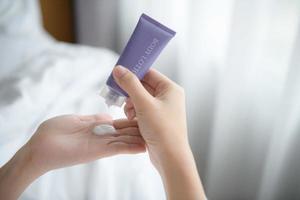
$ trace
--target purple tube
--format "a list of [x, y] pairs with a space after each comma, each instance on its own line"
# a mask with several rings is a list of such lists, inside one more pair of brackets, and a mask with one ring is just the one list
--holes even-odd
[[[172, 30], [153, 19], [146, 15], [142, 14], [136, 26], [134, 31], [131, 36], [116, 65], [121, 65], [127, 68], [131, 71], [141, 80], [147, 72], [153, 63], [170, 40], [176, 33]], [[103, 88], [100, 95], [105, 98], [105, 101], [108, 106], [112, 105], [121, 106], [124, 102], [128, 95], [125, 91], [120, 88], [115, 81], [111, 73], [106, 83], [106, 87]]]

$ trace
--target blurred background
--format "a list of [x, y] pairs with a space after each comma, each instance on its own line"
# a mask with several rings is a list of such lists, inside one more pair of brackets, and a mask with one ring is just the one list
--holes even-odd
[[[250, 1], [238, 0], [99, 0], [40, 0], [0, 0], [0, 67], [1, 123], [4, 128], [2, 136], [3, 162], [15, 151], [7, 148], [16, 149], [30, 134], [25, 135], [23, 140], [16, 141], [19, 136], [8, 136], [4, 134], [26, 130], [24, 125], [19, 125], [15, 118], [16, 113], [25, 107], [28, 113], [40, 113], [33, 121], [38, 122], [50, 114], [65, 112], [86, 112], [105, 111], [102, 101], [96, 98], [90, 101], [85, 92], [89, 89], [93, 94], [104, 82], [131, 34], [141, 13], [146, 13], [174, 30], [178, 33], [154, 64], [156, 68], [185, 88], [190, 141], [208, 199], [300, 199], [300, 109], [300, 29], [300, 0], [254, 0]], [[151, 167], [146, 157], [135, 159], [124, 157], [122, 162], [131, 167], [133, 162], [146, 169], [139, 180], [132, 179], [133, 171], [116, 173], [117, 169], [109, 174], [117, 180], [108, 186], [109, 196], [104, 190], [91, 197], [88, 190], [84, 190], [78, 199], [92, 199], [97, 196], [106, 199], [164, 199], [161, 182]], [[120, 177], [131, 178], [133, 183], [140, 181], [145, 185], [142, 190], [138, 184], [115, 187]], [[86, 174], [94, 173], [100, 168], [104, 170], [112, 167], [104, 161], [86, 170]], [[63, 195], [58, 199], [68, 199], [69, 195], [64, 185], [81, 173], [67, 177], [61, 186]], [[49, 196], [42, 184], [31, 191], [43, 191], [43, 200]], [[49, 179], [56, 180], [68, 172], [64, 171]], [[63, 87], [68, 89], [70, 96], [58, 91]], [[23, 199], [35, 199], [29, 191]], [[122, 116], [121, 110], [115, 109], [115, 116]], [[52, 106], [54, 100], [60, 102], [60, 106]], [[32, 108], [27, 106], [28, 101], [33, 102]], [[91, 177], [87, 176], [85, 181], [90, 182]], [[66, 104], [73, 105], [66, 109]], [[107, 181], [102, 179], [102, 186]], [[81, 105], [84, 98], [87, 102]]]

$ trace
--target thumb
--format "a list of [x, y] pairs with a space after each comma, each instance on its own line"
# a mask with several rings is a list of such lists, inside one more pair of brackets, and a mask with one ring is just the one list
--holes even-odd
[[140, 107], [138, 106], [143, 106], [148, 102], [153, 99], [153, 98], [144, 87], [136, 75], [134, 74], [126, 68], [119, 65], [114, 68], [113, 73], [114, 78], [117, 83], [130, 97], [134, 105]]

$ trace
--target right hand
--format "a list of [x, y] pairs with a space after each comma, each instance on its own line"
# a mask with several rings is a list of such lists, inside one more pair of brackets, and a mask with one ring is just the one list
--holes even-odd
[[197, 170], [196, 166], [188, 141], [186, 120], [184, 92], [182, 88], [160, 73], [152, 69], [146, 74], [141, 82], [132, 72], [125, 68], [118, 66], [113, 71], [114, 77], [119, 86], [128, 93], [129, 97], [124, 108], [126, 114], [128, 118], [135, 122], [134, 118], [136, 118], [140, 132], [145, 141], [151, 161], [157, 169], [162, 178], [167, 195], [167, 199], [183, 199], [188, 200], [201, 199], [205, 199], [205, 195]]
[[124, 108], [125, 113], [130, 120], [137, 118], [139, 128], [142, 136], [146, 142], [150, 158], [153, 164], [160, 170], [162, 163], [166, 156], [179, 156], [190, 150], [188, 142], [186, 120], [184, 90], [172, 81], [154, 69], [150, 69], [141, 82], [132, 72], [122, 66], [116, 66], [113, 72], [114, 78], [121, 88], [128, 93], [129, 97]]

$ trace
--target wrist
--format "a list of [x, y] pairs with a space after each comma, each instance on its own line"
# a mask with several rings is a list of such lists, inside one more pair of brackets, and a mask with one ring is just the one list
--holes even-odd
[[164, 148], [159, 157], [158, 158], [158, 164], [157, 168], [162, 178], [166, 192], [167, 192], [168, 199], [205, 199], [205, 195], [200, 179], [192, 152], [188, 142], [176, 145], [176, 148]]
[[194, 164], [194, 160], [192, 152], [190, 147], [188, 143], [183, 143], [175, 145], [172, 147], [167, 147], [162, 149], [158, 159], [159, 159], [159, 166], [163, 173], [169, 169], [170, 165], [172, 165], [174, 169], [175, 168], [180, 168]]
[[17, 199], [26, 188], [26, 187], [43, 173], [36, 169], [36, 168], [33, 164], [32, 159], [32, 155], [29, 148], [23, 146], [13, 157], [10, 161], [5, 164], [0, 170], [0, 196], [5, 197], [4, 199]]
[[31, 148], [29, 143], [28, 143], [22, 147], [16, 154], [15, 156], [16, 158], [16, 162], [19, 163], [18, 171], [19, 169], [21, 174], [22, 175], [26, 174], [27, 178], [34, 179], [35, 179], [42, 175], [47, 171], [45, 170], [43, 170], [36, 161], [34, 155], [34, 153]]

